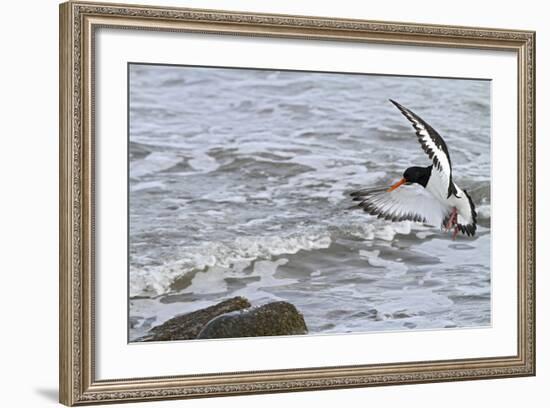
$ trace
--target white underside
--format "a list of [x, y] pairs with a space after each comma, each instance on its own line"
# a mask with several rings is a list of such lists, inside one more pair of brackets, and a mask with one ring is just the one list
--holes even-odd
[[[447, 189], [442, 187], [437, 178], [430, 177], [426, 189], [445, 209], [445, 215], [448, 215], [455, 207], [457, 211], [457, 223], [463, 225], [471, 224], [474, 222], [469, 201], [464, 191], [453, 182], [457, 192], [456, 196], [452, 195], [447, 199]], [[444, 221], [442, 219], [439, 225]]]

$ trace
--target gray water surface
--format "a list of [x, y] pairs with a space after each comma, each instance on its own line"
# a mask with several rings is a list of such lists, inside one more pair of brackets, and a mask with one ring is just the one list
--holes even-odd
[[[257, 70], [161, 66], [132, 64], [130, 68], [129, 177], [129, 267], [131, 340], [168, 318], [238, 295], [246, 296], [254, 305], [282, 299], [292, 303], [303, 313], [311, 334], [486, 326], [490, 324], [490, 167], [490, 81]], [[454, 242], [447, 232], [410, 222], [391, 223], [347, 208], [353, 205], [346, 193], [362, 187], [392, 184], [408, 166], [431, 164], [418, 143], [412, 127], [387, 98], [395, 99], [424, 118], [445, 138], [452, 157], [454, 181], [469, 192], [477, 206], [480, 224], [475, 238], [458, 237]]]

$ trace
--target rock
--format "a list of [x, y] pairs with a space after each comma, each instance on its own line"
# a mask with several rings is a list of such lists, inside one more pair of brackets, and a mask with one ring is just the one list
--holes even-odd
[[270, 303], [257, 307], [224, 314], [214, 318], [201, 330], [197, 337], [198, 339], [226, 338], [249, 337], [266, 336], [289, 335], [307, 334], [308, 330], [302, 314], [297, 310], [295, 306], [287, 302], [280, 301]]
[[308, 330], [302, 314], [292, 304], [282, 301], [269, 303], [258, 307], [252, 307], [249, 301], [242, 297], [235, 297], [209, 307], [175, 317], [158, 326], [152, 328], [145, 336], [141, 337], [136, 341], [161, 341], [199, 339], [249, 337], [307, 334]]
[[199, 333], [207, 323], [216, 317], [231, 312], [248, 308], [251, 306], [248, 300], [242, 297], [234, 297], [212, 306], [185, 314], [180, 315], [168, 320], [162, 324], [153, 328], [144, 336], [136, 340], [139, 341], [158, 341], [181, 340], [196, 339]]

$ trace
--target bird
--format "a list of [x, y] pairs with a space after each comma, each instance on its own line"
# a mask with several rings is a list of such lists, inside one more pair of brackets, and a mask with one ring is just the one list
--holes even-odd
[[412, 125], [416, 133], [417, 138], [423, 150], [431, 160], [432, 164], [425, 166], [413, 166], [406, 169], [403, 174], [401, 179], [390, 186], [367, 188], [349, 193], [358, 204], [351, 207], [361, 209], [370, 214], [386, 220], [397, 221], [407, 220], [434, 226], [452, 232], [453, 241], [459, 232], [470, 237], [474, 237], [477, 227], [477, 216], [475, 204], [466, 190], [459, 187], [454, 181], [450, 155], [447, 145], [444, 140], [435, 129], [414, 112], [393, 100], [389, 99]]

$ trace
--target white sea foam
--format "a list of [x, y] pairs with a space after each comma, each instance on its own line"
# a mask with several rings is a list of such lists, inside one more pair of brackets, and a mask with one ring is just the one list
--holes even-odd
[[436, 294], [431, 289], [421, 289], [407, 290], [404, 294], [402, 290], [396, 291], [387, 291], [380, 294], [381, 298], [386, 300], [376, 306], [379, 318], [386, 319], [402, 316], [409, 316], [420, 315], [428, 313], [442, 313], [449, 310], [452, 307], [453, 303], [447, 296]]
[[152, 152], [143, 159], [134, 161], [130, 165], [130, 178], [138, 179], [146, 175], [154, 173], [171, 168], [172, 167], [182, 161], [181, 157], [174, 153], [162, 152]]
[[[270, 259], [275, 256], [286, 254], [294, 254], [301, 250], [306, 251], [330, 247], [331, 239], [328, 233], [311, 232], [306, 234], [297, 234], [286, 237], [276, 236], [252, 237], [240, 237], [231, 243], [207, 243], [196, 247], [186, 248], [180, 248], [181, 257], [175, 260], [167, 262], [160, 266], [154, 266], [147, 268], [131, 268], [130, 296], [155, 296], [170, 292], [172, 284], [178, 279], [193, 271], [206, 271], [198, 274], [197, 283], [200, 293], [210, 293], [223, 290], [222, 286], [207, 286], [221, 274], [231, 270], [235, 271], [235, 264], [242, 268], [242, 263], [246, 261], [250, 262], [259, 259]], [[201, 279], [207, 283], [200, 286]]]
[[290, 285], [298, 281], [294, 279], [284, 278], [277, 278], [275, 275], [279, 267], [288, 263], [288, 259], [284, 258], [280, 258], [274, 261], [264, 260], [258, 260], [254, 262], [253, 272], [248, 277], [257, 277], [257, 280], [249, 284], [243, 288], [235, 292], [234, 295], [246, 297], [255, 303], [262, 302], [262, 299], [268, 299], [271, 301], [280, 300], [284, 300], [284, 299], [274, 295], [270, 290], [279, 286]]
[[436, 233], [432, 231], [419, 231], [416, 233], [416, 237], [422, 240], [426, 238], [434, 235]]
[[165, 186], [163, 182], [159, 181], [149, 181], [145, 182], [141, 182], [133, 185], [132, 184], [131, 191], [134, 192], [145, 190], [156, 189], [161, 189]]
[[215, 159], [214, 159], [205, 153], [200, 151], [197, 151], [192, 159], [189, 160], [188, 164], [194, 169], [200, 172], [207, 173], [216, 170], [219, 166]]
[[420, 243], [415, 249], [418, 252], [437, 258], [440, 262], [444, 264], [477, 265], [482, 265], [487, 266], [488, 259], [490, 255], [491, 245], [491, 236], [487, 232], [486, 228], [478, 226], [478, 234], [485, 233], [475, 240], [475, 247], [468, 241], [462, 243], [448, 238], [444, 236]]
[[368, 263], [372, 266], [379, 268], [383, 268], [387, 271], [386, 276], [390, 278], [405, 275], [408, 270], [407, 266], [401, 262], [384, 259], [380, 257], [380, 250], [374, 250], [370, 251], [366, 250], [360, 250], [359, 253], [360, 257], [366, 259]]
[[415, 224], [409, 221], [405, 221], [389, 223], [389, 222], [378, 220], [374, 217], [365, 217], [362, 219], [357, 220], [349, 230], [349, 235], [366, 240], [372, 240], [377, 239], [390, 242], [399, 234], [408, 235], [414, 229], [423, 228], [419, 224]]
[[491, 205], [489, 204], [483, 204], [476, 207], [476, 210], [480, 218], [489, 219], [491, 216]]
[[400, 312], [407, 315], [417, 315], [425, 313], [439, 313], [450, 309], [454, 302], [447, 297], [434, 293], [429, 289], [421, 289], [407, 290], [407, 296], [403, 296], [403, 291], [385, 291], [379, 295], [386, 300], [376, 306], [380, 317], [385, 318], [394, 316]]

